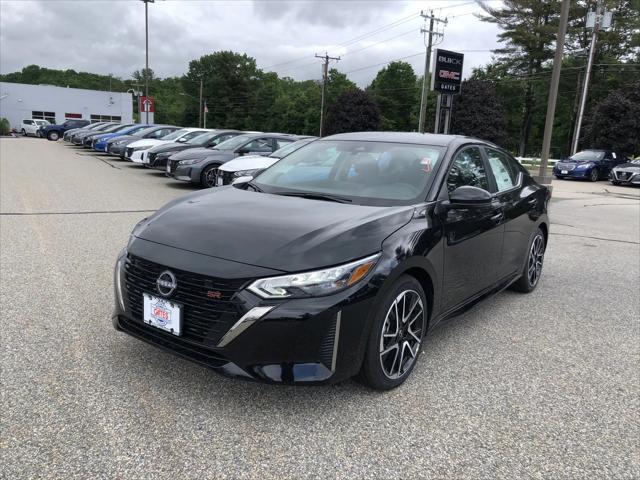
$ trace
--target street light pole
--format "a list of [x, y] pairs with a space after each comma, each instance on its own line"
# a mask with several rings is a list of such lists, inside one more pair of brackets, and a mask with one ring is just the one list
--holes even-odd
[[551, 178], [547, 172], [547, 167], [549, 155], [556, 104], [558, 89], [562, 63], [564, 46], [568, 20], [570, 0], [562, 0], [560, 20], [553, 66], [551, 82], [549, 93], [544, 133], [540, 167], [537, 180], [544, 184], [551, 184]]
[[[146, 59], [145, 64], [145, 97], [148, 101], [149, 91], [149, 77], [149, 59], [148, 55], [149, 51], [148, 44], [148, 3], [154, 3], [155, 0], [142, 0], [145, 5], [145, 55]], [[148, 102], [145, 106], [145, 123], [149, 125], [149, 107]]]

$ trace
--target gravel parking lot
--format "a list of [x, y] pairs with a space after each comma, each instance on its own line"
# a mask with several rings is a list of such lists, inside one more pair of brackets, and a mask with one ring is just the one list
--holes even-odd
[[540, 288], [528, 296], [506, 291], [438, 329], [427, 339], [422, 357], [408, 383], [389, 393], [373, 392], [352, 381], [329, 387], [281, 387], [231, 380], [115, 331], [111, 325], [112, 269], [134, 223], [169, 200], [193, 188], [166, 179], [162, 174], [58, 143], [35, 139], [0, 139], [1, 348], [2, 382], [1, 434], [2, 478], [453, 478], [638, 478], [640, 474], [640, 294], [640, 189], [611, 186], [608, 182], [555, 181], [551, 209], [552, 231]]

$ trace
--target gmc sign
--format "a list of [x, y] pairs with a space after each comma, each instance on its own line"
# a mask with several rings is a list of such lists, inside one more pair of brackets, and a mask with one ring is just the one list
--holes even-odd
[[460, 86], [462, 77], [462, 73], [464, 54], [453, 52], [440, 49], [436, 49], [435, 53], [434, 70], [432, 76], [432, 90], [442, 93], [449, 94], [456, 94], [460, 93]]

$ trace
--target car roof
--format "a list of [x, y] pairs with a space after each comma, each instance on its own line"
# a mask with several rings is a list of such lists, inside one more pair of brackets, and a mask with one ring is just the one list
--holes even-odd
[[320, 140], [325, 140], [329, 139], [334, 140], [367, 141], [380, 142], [405, 143], [441, 146], [446, 147], [454, 143], [460, 144], [468, 142], [481, 143], [489, 145], [494, 145], [484, 140], [460, 135], [452, 135], [410, 132], [354, 132], [333, 135], [326, 137]]

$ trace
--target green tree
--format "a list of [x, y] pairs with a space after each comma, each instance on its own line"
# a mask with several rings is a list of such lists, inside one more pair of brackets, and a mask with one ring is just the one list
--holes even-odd
[[354, 89], [342, 93], [336, 100], [335, 104], [328, 110], [325, 130], [327, 135], [348, 132], [371, 131], [379, 130], [381, 121], [379, 108], [375, 102], [368, 93], [358, 89]]
[[460, 94], [454, 97], [451, 124], [451, 133], [471, 136], [490, 141], [503, 146], [507, 137], [505, 128], [506, 124], [505, 113], [501, 100], [496, 94], [495, 87], [491, 82], [479, 80], [467, 80], [462, 83]]
[[386, 67], [379, 71], [367, 90], [380, 108], [382, 120], [381, 128], [385, 130], [406, 131], [416, 130], [417, 122], [416, 97], [420, 95], [420, 90], [418, 86], [416, 76], [411, 65], [405, 62], [392, 62]]
[[611, 149], [630, 156], [640, 153], [640, 82], [638, 82], [630, 89], [620, 90], [611, 93], [597, 104], [592, 115], [585, 126], [582, 144], [592, 148], [598, 148]]
[[504, 46], [493, 51], [498, 56], [498, 60], [507, 70], [510, 76], [517, 76], [524, 77], [523, 88], [524, 97], [518, 150], [519, 156], [524, 156], [527, 150], [532, 127], [535, 108], [541, 99], [536, 97], [534, 87], [537, 76], [541, 71], [544, 62], [552, 58], [553, 54], [552, 48], [557, 31], [559, 17], [560, 3], [556, 0], [505, 0], [500, 7], [492, 7], [485, 3], [479, 3], [487, 14], [480, 17], [484, 21], [497, 24], [502, 31], [498, 35], [499, 40]]

